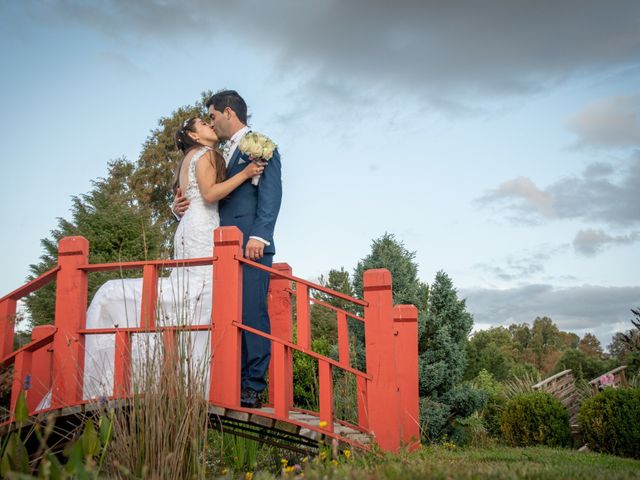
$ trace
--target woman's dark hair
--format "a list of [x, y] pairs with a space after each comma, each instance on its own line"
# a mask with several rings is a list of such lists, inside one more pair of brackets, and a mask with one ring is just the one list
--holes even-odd
[[[195, 133], [195, 123], [198, 117], [192, 117], [184, 121], [180, 129], [176, 132], [175, 137], [176, 146], [184, 155], [178, 164], [174, 173], [173, 192], [175, 193], [180, 184], [180, 174], [184, 160], [189, 152], [194, 148], [203, 147], [203, 145], [197, 142], [187, 134], [190, 132]], [[226, 165], [220, 150], [213, 148], [213, 159], [216, 169], [216, 184], [226, 180]]]
[[239, 120], [246, 125], [248, 117], [247, 114], [247, 105], [243, 98], [234, 90], [223, 90], [214, 94], [205, 104], [208, 109], [211, 105], [217, 112], [223, 112], [228, 107], [235, 112]]
[[195, 122], [197, 119], [197, 117], [191, 117], [183, 122], [180, 129], [177, 130], [175, 134], [175, 142], [176, 146], [184, 155], [193, 148], [197, 147], [201, 147], [202, 145], [194, 140], [191, 136], [189, 136], [188, 132], [195, 133]]

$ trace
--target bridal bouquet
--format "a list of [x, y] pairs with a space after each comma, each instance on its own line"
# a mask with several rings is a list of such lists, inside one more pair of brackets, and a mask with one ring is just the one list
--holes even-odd
[[[275, 143], [268, 137], [258, 132], [248, 132], [241, 140], [238, 147], [242, 153], [247, 154], [252, 162], [253, 161], [261, 162], [266, 165], [268, 161], [272, 158], [273, 153], [277, 147]], [[252, 178], [252, 183], [255, 187], [259, 184], [260, 174]]]

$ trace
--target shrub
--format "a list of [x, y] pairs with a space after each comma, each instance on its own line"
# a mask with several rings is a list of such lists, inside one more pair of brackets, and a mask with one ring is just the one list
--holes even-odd
[[510, 446], [548, 445], [549, 446], [568, 446], [571, 438], [568, 412], [561, 402], [551, 395], [544, 392], [533, 392], [519, 395], [510, 400], [505, 406], [502, 414], [500, 428], [504, 439]]
[[578, 419], [584, 440], [592, 449], [602, 452], [629, 457], [640, 458], [640, 389], [634, 388], [624, 388], [620, 389], [608, 388], [584, 402], [579, 413]]

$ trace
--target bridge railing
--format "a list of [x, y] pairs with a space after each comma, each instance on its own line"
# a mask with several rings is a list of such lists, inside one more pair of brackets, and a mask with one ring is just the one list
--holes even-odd
[[[134, 333], [162, 332], [166, 352], [175, 347], [177, 332], [183, 330], [211, 330], [211, 351], [209, 400], [212, 404], [240, 410], [241, 338], [244, 331], [268, 338], [272, 346], [269, 393], [275, 417], [287, 421], [293, 405], [293, 352], [297, 351], [318, 361], [319, 405], [319, 424], [316, 429], [330, 436], [336, 436], [334, 430], [333, 369], [340, 369], [357, 377], [358, 429], [372, 434], [383, 450], [396, 450], [403, 442], [408, 443], [419, 439], [418, 415], [417, 309], [409, 305], [393, 306], [390, 273], [383, 269], [366, 271], [363, 278], [364, 299], [360, 300], [293, 276], [289, 265], [276, 263], [272, 269], [243, 258], [241, 233], [236, 227], [223, 227], [214, 231], [214, 256], [200, 259], [89, 264], [88, 260], [89, 244], [83, 237], [67, 237], [60, 240], [58, 266], [0, 300], [1, 363], [14, 365], [14, 380], [12, 390], [12, 412], [24, 379], [29, 374], [40, 387], [38, 393], [29, 394], [28, 406], [32, 411], [48, 390], [52, 392], [51, 408], [62, 408], [83, 403], [84, 343], [86, 335], [110, 333], [115, 335], [114, 398], [126, 396], [131, 392], [131, 338]], [[158, 276], [160, 268], [213, 265], [212, 302], [212, 324], [174, 327], [158, 326], [156, 320]], [[89, 272], [141, 268], [143, 280], [140, 327], [131, 328], [86, 329], [86, 318]], [[13, 321], [16, 311], [16, 301], [56, 279], [55, 326], [35, 327], [30, 344], [13, 353]], [[269, 309], [271, 321], [271, 335], [242, 324], [242, 268], [257, 268], [270, 272]], [[336, 312], [338, 336], [338, 361], [311, 350], [311, 303], [322, 304]], [[348, 317], [364, 323], [366, 356], [366, 372], [351, 367], [347, 321]], [[322, 302], [309, 295], [310, 288], [349, 302], [365, 310], [362, 317]], [[296, 342], [293, 336], [292, 294], [296, 296]], [[31, 356], [41, 355], [37, 362]]]

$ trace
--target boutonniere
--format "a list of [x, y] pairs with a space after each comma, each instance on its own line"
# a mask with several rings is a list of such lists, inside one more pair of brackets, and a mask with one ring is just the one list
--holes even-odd
[[[260, 162], [266, 165], [272, 157], [277, 146], [269, 137], [257, 132], [248, 132], [241, 140], [238, 147], [241, 152], [248, 155], [251, 161]], [[259, 184], [260, 174], [252, 178], [252, 183], [255, 187]]]

